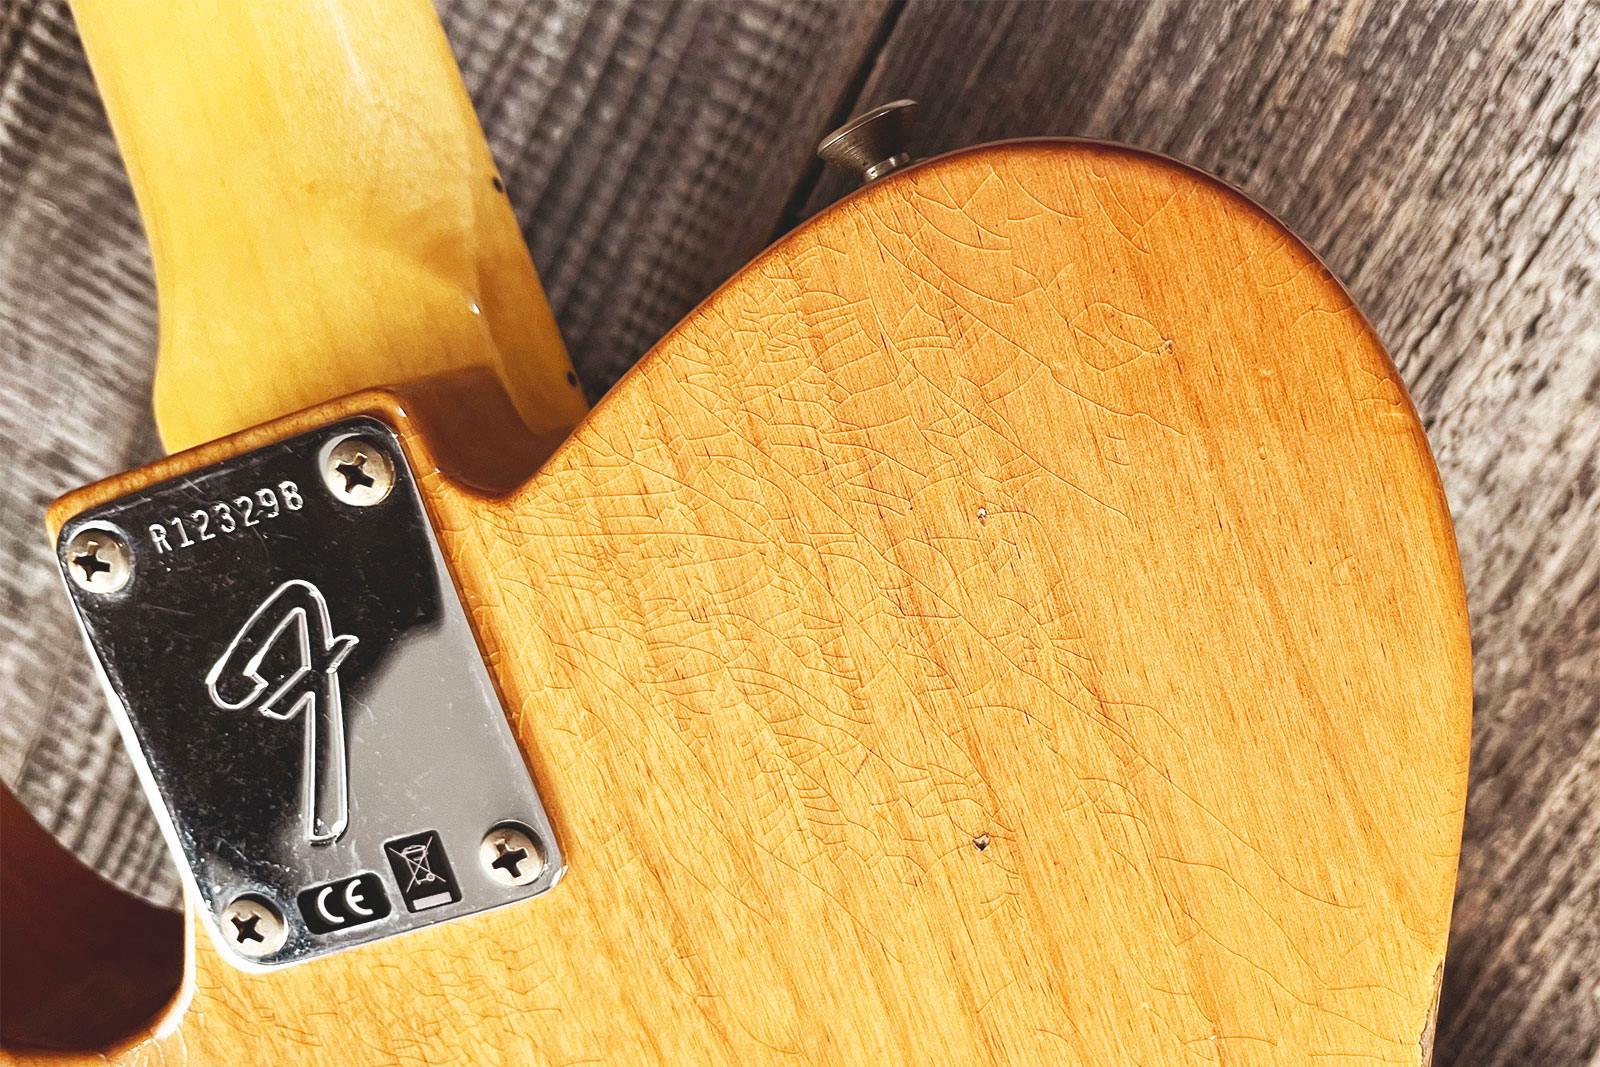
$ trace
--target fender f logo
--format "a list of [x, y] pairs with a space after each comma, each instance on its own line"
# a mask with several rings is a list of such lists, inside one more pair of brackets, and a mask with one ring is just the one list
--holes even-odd
[[[313, 844], [330, 844], [344, 832], [348, 821], [348, 767], [338, 668], [357, 643], [356, 637], [335, 634], [324, 598], [314, 584], [294, 579], [280, 586], [249, 617], [204, 677], [213, 704], [225, 710], [252, 710], [275, 719], [289, 720], [300, 714], [305, 722], [301, 797], [306, 839]], [[263, 665], [271, 655], [272, 678], [263, 675]], [[289, 647], [277, 649], [287, 639]]]

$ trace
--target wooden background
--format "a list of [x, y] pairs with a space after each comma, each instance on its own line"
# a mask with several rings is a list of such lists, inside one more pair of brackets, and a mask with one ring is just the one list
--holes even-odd
[[[1474, 618], [1477, 694], [1473, 783], [1435, 1062], [1459, 1065], [1600, 1063], [1600, 588], [1600, 5], [1516, 0], [1480, 4], [1411, 2], [1111, 4], [815, 3], [751, 0], [712, 4], [542, 2], [519, 5], [445, 0], [443, 18], [585, 384], [596, 397], [681, 315], [764, 244], [839, 195], [849, 183], [815, 164], [811, 146], [847, 113], [903, 94], [921, 100], [920, 155], [1016, 134], [1078, 134], [1158, 148], [1233, 181], [1299, 231], [1352, 290], [1394, 355], [1425, 421], [1453, 507]], [[62, 490], [148, 460], [158, 452], [147, 404], [156, 326], [148, 262], [131, 199], [66, 10], [57, 0], [0, 0], [0, 449], [9, 473], [0, 483], [0, 774], [47, 825], [108, 876], [155, 899], [175, 900], [176, 883], [56, 588], [40, 517]]]

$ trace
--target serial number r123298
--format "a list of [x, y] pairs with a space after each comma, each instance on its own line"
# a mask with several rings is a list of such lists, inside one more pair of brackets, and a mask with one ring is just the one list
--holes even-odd
[[304, 499], [296, 483], [286, 479], [273, 486], [264, 486], [226, 501], [219, 501], [203, 505], [186, 514], [174, 515], [148, 526], [149, 538], [157, 554], [191, 547], [198, 543], [234, 533], [279, 517], [285, 511], [300, 511], [304, 505]]

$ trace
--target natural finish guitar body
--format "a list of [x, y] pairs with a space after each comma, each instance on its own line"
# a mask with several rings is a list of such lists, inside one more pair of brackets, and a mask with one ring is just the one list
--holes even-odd
[[[898, 173], [850, 197], [777, 244], [695, 311], [624, 379], [532, 479], [506, 496], [483, 496], [448, 474], [405, 391], [362, 394], [163, 462], [144, 481], [358, 409], [380, 412], [404, 433], [443, 542], [571, 867], [561, 885], [541, 899], [260, 977], [226, 966], [196, 928], [193, 971], [169, 1016], [112, 1058], [118, 1062], [356, 1064], [1371, 1063], [1424, 1063], [1449, 918], [1465, 790], [1471, 694], [1466, 609], [1448, 514], [1423, 433], [1393, 366], [1345, 291], [1291, 234], [1236, 192], [1177, 164], [1121, 147], [1032, 141], [975, 149]], [[126, 479], [68, 497], [53, 521], [130, 487]]]

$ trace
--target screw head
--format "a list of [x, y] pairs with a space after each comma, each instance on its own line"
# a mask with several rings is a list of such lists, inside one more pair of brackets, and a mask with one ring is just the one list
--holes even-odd
[[324, 482], [336, 498], [350, 505], [364, 507], [378, 504], [389, 495], [394, 483], [394, 465], [387, 451], [370, 438], [359, 436], [350, 436], [337, 441], [325, 453], [321, 471]]
[[90, 527], [81, 530], [70, 539], [64, 553], [67, 569], [75, 584], [86, 591], [97, 594], [115, 593], [126, 586], [132, 575], [132, 559], [126, 541], [114, 531], [97, 527]]
[[225, 907], [220, 917], [222, 933], [234, 950], [245, 956], [256, 958], [268, 956], [282, 948], [287, 938], [287, 929], [280, 912], [269, 902], [257, 896], [245, 895], [236, 898]]
[[490, 830], [480, 844], [479, 859], [486, 873], [497, 883], [510, 886], [520, 886], [530, 884], [538, 878], [546, 866], [544, 854], [535, 837], [523, 827], [513, 824], [503, 824]]
[[826, 137], [817, 148], [818, 155], [826, 162], [853, 171], [864, 184], [868, 184], [907, 164], [911, 158], [907, 147], [917, 102], [907, 99], [900, 99], [880, 106], [855, 117]]

